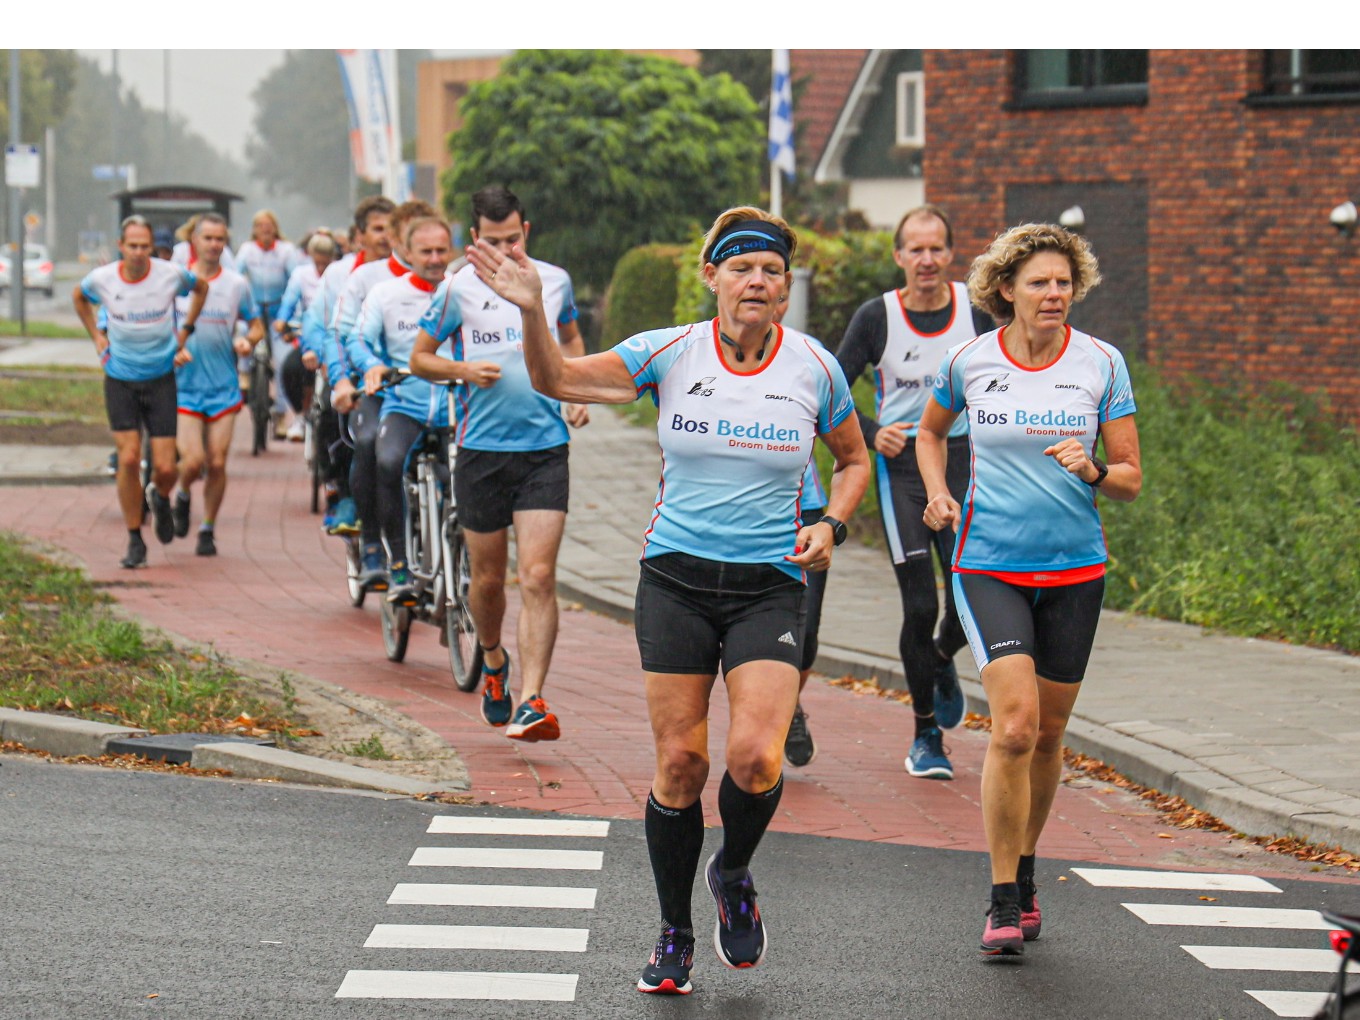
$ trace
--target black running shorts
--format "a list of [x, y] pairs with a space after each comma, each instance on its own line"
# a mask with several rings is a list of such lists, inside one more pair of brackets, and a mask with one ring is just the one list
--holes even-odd
[[482, 533], [495, 532], [511, 526], [514, 512], [525, 510], [551, 510], [567, 512], [569, 492], [568, 445], [563, 445], [540, 451], [483, 451], [460, 448], [457, 455], [454, 482], [460, 524], [467, 530]]
[[1016, 585], [985, 574], [953, 573], [956, 606], [979, 671], [997, 658], [1018, 653], [1032, 656], [1038, 676], [1060, 683], [1080, 683], [1083, 679], [1093, 644], [1103, 600], [1104, 577], [1069, 585], [1046, 587]]
[[176, 437], [177, 431], [177, 391], [175, 375], [172, 371], [158, 378], [144, 381], [128, 381], [105, 376], [104, 391], [107, 415], [112, 432], [139, 431], [144, 425], [152, 438]]
[[716, 675], [721, 667], [724, 674], [750, 661], [779, 661], [799, 669], [802, 658], [805, 588], [802, 582], [770, 564], [722, 563], [677, 552], [643, 560], [635, 605], [635, 627], [643, 669], [655, 673]]

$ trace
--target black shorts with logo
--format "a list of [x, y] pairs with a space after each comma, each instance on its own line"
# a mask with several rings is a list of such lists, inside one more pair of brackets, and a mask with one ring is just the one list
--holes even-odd
[[1060, 683], [1080, 683], [1084, 677], [1101, 612], [1105, 582], [1104, 576], [1070, 585], [1041, 587], [1016, 584], [986, 574], [953, 573], [955, 603], [979, 671], [998, 658], [1013, 654], [1025, 654], [1034, 660], [1036, 675]]
[[144, 424], [150, 437], [156, 438], [175, 437], [177, 433], [177, 390], [174, 370], [153, 380], [130, 381], [104, 376], [104, 393], [108, 420], [112, 431], [140, 431]]
[[468, 530], [481, 533], [495, 532], [511, 526], [514, 512], [525, 510], [553, 510], [567, 512], [569, 493], [568, 445], [563, 445], [539, 451], [485, 451], [459, 448], [453, 480], [460, 524]]
[[747, 662], [765, 660], [784, 662], [798, 670], [803, 658], [805, 585], [773, 565], [711, 561], [681, 553], [670, 553], [643, 560], [635, 605], [635, 628], [643, 669], [655, 673], [716, 675], [720, 668], [726, 673]]

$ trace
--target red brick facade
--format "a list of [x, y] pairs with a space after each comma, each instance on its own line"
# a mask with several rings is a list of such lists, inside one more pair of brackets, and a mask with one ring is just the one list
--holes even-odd
[[[1055, 219], [1070, 198], [1087, 208], [1087, 232], [1106, 272], [1089, 308], [1077, 306], [1072, 320], [1100, 335], [1103, 322], [1138, 325], [1123, 339], [1170, 372], [1254, 384], [1282, 381], [1325, 392], [1342, 418], [1360, 425], [1360, 343], [1354, 334], [1360, 306], [1360, 234], [1347, 238], [1328, 225], [1329, 210], [1342, 201], [1360, 198], [1360, 103], [1259, 105], [1243, 101], [1262, 87], [1262, 57], [1256, 50], [1150, 51], [1145, 105], [1015, 109], [1011, 51], [926, 51], [927, 115], [926, 183], [928, 199], [950, 209], [956, 221], [956, 260], [960, 272], [1015, 217]], [[1087, 204], [1105, 201], [1108, 217], [1093, 218]]]

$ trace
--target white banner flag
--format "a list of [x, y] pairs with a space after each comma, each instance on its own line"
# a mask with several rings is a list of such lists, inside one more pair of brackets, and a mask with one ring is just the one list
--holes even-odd
[[770, 164], [791, 179], [795, 176], [795, 163], [793, 109], [789, 54], [789, 50], [773, 50], [773, 61], [769, 126], [768, 157]]
[[383, 184], [385, 192], [396, 201], [404, 200], [398, 172], [401, 142], [397, 102], [395, 54], [392, 50], [336, 50], [350, 121], [350, 143], [355, 174], [362, 178]]

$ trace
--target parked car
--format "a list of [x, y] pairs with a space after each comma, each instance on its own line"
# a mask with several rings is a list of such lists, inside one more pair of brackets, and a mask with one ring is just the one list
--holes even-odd
[[[42, 291], [46, 297], [53, 297], [55, 268], [46, 246], [35, 243], [26, 243], [24, 249], [23, 280], [25, 289]], [[0, 253], [0, 291], [11, 285], [13, 272], [12, 267], [14, 252], [14, 244], [8, 244]]]

